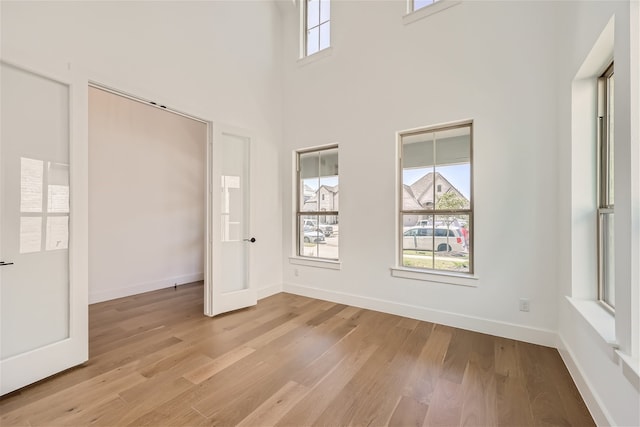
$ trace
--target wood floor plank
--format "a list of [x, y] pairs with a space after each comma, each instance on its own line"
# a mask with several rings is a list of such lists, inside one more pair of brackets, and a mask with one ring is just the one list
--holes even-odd
[[279, 390], [260, 405], [260, 406], [250, 413], [235, 426], [240, 427], [251, 427], [259, 425], [264, 425], [271, 426], [276, 424], [282, 417], [289, 410], [305, 397], [309, 390], [308, 388], [292, 381], [289, 381]]
[[461, 417], [461, 426], [493, 426], [498, 424], [497, 416], [496, 389], [495, 378], [493, 374], [488, 376], [480, 365], [476, 361], [470, 360], [467, 365], [462, 384], [463, 392], [463, 401]]
[[554, 383], [558, 379], [553, 376], [543, 362], [543, 356], [545, 348], [531, 344], [518, 342], [517, 345], [519, 358], [525, 377], [528, 397], [535, 425], [543, 424], [548, 425], [570, 425], [560, 396]]
[[522, 377], [523, 374], [519, 366], [515, 341], [498, 337], [494, 337], [495, 372], [505, 377]]
[[462, 414], [463, 401], [464, 395], [462, 385], [448, 380], [444, 378], [440, 378], [435, 388], [432, 400], [427, 411], [427, 415], [425, 419], [424, 426], [432, 427], [441, 426], [459, 426]]
[[512, 426], [534, 426], [534, 422], [528, 397], [524, 378], [520, 376], [496, 374], [496, 392], [498, 425], [507, 427]]
[[330, 404], [335, 398], [336, 391], [344, 388], [378, 348], [377, 344], [359, 348], [346, 354], [326, 375], [315, 384], [305, 398], [300, 401], [295, 407], [291, 409], [275, 424], [281, 426], [301, 426], [314, 424], [319, 416]]
[[[386, 346], [380, 348], [369, 358], [365, 364], [342, 390], [336, 390], [336, 395], [331, 403], [316, 420], [315, 424], [324, 425], [331, 425], [350, 424], [355, 415], [361, 412], [363, 406], [372, 411], [376, 409], [372, 400], [369, 399], [369, 395], [375, 388], [375, 384], [381, 369], [387, 367], [411, 332], [403, 328], [395, 327], [385, 335]], [[395, 320], [395, 325], [399, 322]]]
[[428, 406], [410, 397], [405, 396], [401, 396], [394, 410], [388, 425], [392, 427], [409, 427], [413, 426], [418, 427], [422, 426], [426, 417]]
[[194, 384], [198, 384], [210, 378], [217, 373], [221, 371], [247, 356], [255, 351], [255, 349], [244, 346], [236, 348], [201, 366], [188, 372], [183, 377]]
[[485, 425], [517, 426], [546, 425], [590, 426], [594, 424], [557, 350], [326, 301], [283, 293], [263, 299], [256, 306], [211, 318], [203, 316], [203, 287], [201, 282], [91, 305], [89, 309], [90, 339], [90, 360], [85, 364], [0, 398], [0, 426], [228, 426], [241, 424], [257, 426], [364, 425], [432, 426]]
[[[301, 340], [296, 341], [282, 351], [276, 352], [275, 359], [268, 358], [264, 364], [268, 369], [262, 371], [261, 375], [245, 377], [245, 381], [236, 383], [232, 392], [228, 387], [224, 397], [230, 404], [221, 408], [215, 404], [221, 400], [221, 396], [214, 392], [205, 399], [194, 406], [196, 410], [214, 421], [214, 425], [234, 425], [246, 416], [246, 413], [254, 410], [271, 396], [275, 392], [283, 386], [289, 376], [306, 367], [306, 360], [312, 359], [323, 353], [332, 345], [352, 330], [355, 326], [344, 324], [341, 318], [333, 318], [311, 329], [315, 332], [319, 329], [324, 329], [327, 334], [324, 340], [318, 340], [314, 333], [310, 333]], [[331, 327], [335, 320], [338, 324]]]
[[425, 344], [411, 375], [410, 380], [405, 387], [404, 394], [409, 397], [428, 406], [431, 402], [432, 397], [434, 390], [442, 371], [444, 359], [451, 339], [451, 332], [443, 328], [433, 328], [431, 324], [424, 325], [431, 325], [432, 332], [426, 337]]

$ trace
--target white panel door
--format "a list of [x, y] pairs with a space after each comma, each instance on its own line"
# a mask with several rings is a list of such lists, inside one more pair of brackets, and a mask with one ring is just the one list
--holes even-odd
[[86, 120], [86, 80], [74, 79], [68, 69], [59, 74], [35, 72], [3, 61], [0, 66], [0, 124], [0, 307], [0, 394], [7, 393], [88, 360], [86, 205], [86, 131], [83, 136]]
[[250, 250], [252, 245], [256, 244], [256, 238], [251, 234], [249, 205], [250, 197], [250, 176], [249, 172], [251, 137], [245, 132], [234, 130], [219, 129], [213, 136], [212, 148], [209, 154], [211, 156], [210, 185], [212, 207], [210, 214], [210, 253], [212, 257], [210, 265], [210, 279], [205, 289], [205, 314], [211, 316], [257, 304], [257, 293], [251, 282], [249, 272]]

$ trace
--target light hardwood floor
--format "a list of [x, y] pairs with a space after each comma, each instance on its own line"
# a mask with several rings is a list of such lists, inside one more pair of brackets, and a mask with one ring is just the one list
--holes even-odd
[[312, 425], [474, 426], [595, 425], [556, 350], [548, 348], [338, 304], [283, 293], [264, 299], [255, 307], [212, 318], [203, 317], [203, 285], [193, 284], [97, 304], [90, 306], [90, 360], [85, 364], [0, 399], [1, 427], [15, 426], [100, 425], [104, 426], [141, 425], [299, 426]]

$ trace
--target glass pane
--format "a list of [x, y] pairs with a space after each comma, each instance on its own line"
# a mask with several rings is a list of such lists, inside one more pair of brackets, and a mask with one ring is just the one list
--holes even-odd
[[328, 21], [320, 26], [319, 43], [319, 50], [325, 49], [329, 47], [330, 45], [330, 22]]
[[338, 217], [331, 215], [304, 215], [300, 217], [299, 230], [299, 248], [298, 255], [308, 257], [313, 257], [329, 259], [339, 259], [339, 232]]
[[323, 150], [318, 152], [320, 159], [320, 177], [335, 177], [339, 174], [338, 167], [338, 148]]
[[303, 215], [299, 217], [299, 224], [298, 228], [299, 232], [298, 239], [299, 237], [299, 246], [298, 255], [308, 257], [319, 257], [319, 246], [326, 244], [326, 238], [319, 226], [319, 220], [318, 215]]
[[[68, 170], [69, 158], [69, 86], [4, 64], [0, 66], [1, 92], [0, 181], [2, 185], [0, 205], [2, 209], [0, 228], [0, 256], [3, 261], [15, 263], [0, 272], [1, 358], [5, 359], [69, 338], [69, 281], [68, 226], [69, 192]], [[38, 103], [24, 102], [30, 98], [38, 99]], [[47, 251], [49, 247], [59, 249]]]
[[601, 284], [602, 288], [601, 293], [602, 300], [612, 307], [615, 307], [614, 264], [614, 213], [601, 214], [601, 239], [602, 261]]
[[[470, 251], [471, 239], [469, 215], [443, 216], [425, 216], [403, 215], [403, 229], [402, 246], [403, 258], [402, 262], [403, 266], [458, 272], [470, 272]], [[412, 226], [406, 224], [417, 224]]]
[[318, 152], [312, 152], [310, 153], [303, 153], [299, 155], [300, 178], [299, 189], [300, 193], [299, 198], [300, 203], [299, 210], [302, 211], [311, 211], [315, 212], [319, 210], [318, 197], [318, 190], [320, 186], [320, 181], [319, 177], [320, 169], [320, 156]]
[[226, 134], [220, 139], [219, 152], [221, 160], [221, 232], [220, 237], [222, 246], [221, 255], [222, 259], [221, 280], [220, 280], [222, 292], [231, 292], [246, 289], [248, 285], [247, 277], [248, 247], [244, 239], [249, 238], [248, 233], [248, 187], [249, 139]]
[[470, 265], [469, 258], [470, 238], [471, 234], [469, 216], [467, 215], [457, 215], [453, 216], [435, 216], [434, 239], [434, 244], [436, 255], [436, 269], [457, 272], [469, 272]]
[[311, 28], [319, 26], [320, 22], [320, 0], [307, 0], [307, 29], [311, 29]]
[[407, 267], [432, 269], [434, 260], [433, 245], [433, 229], [431, 225], [433, 220], [433, 215], [403, 215], [402, 219], [403, 223], [402, 248], [402, 265]]
[[414, 11], [429, 5], [433, 4], [436, 0], [414, 0], [413, 5], [413, 9]]
[[403, 195], [403, 210], [433, 209], [434, 205], [433, 179], [434, 175], [434, 133], [422, 133], [424, 134], [405, 136], [402, 139], [402, 173]]
[[435, 194], [435, 208], [441, 210], [470, 209], [471, 171], [471, 152], [470, 127], [465, 127], [435, 133], [435, 140], [435, 175], [433, 187]]
[[307, 55], [311, 55], [319, 51], [319, 26], [314, 28], [307, 31]]
[[320, 3], [320, 23], [325, 22], [330, 20], [330, 0], [321, 0]]
[[324, 236], [325, 240], [325, 244], [318, 244], [317, 249], [318, 257], [337, 260], [339, 257], [339, 233], [338, 216], [334, 215], [318, 215], [318, 229]]

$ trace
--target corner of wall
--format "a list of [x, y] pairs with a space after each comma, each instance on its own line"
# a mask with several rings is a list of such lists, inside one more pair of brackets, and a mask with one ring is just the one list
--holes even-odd
[[576, 386], [590, 413], [597, 425], [614, 425], [609, 414], [599, 398], [593, 391], [596, 390], [583, 373], [583, 371], [566, 342], [562, 334], [558, 331], [557, 338], [556, 347]]

